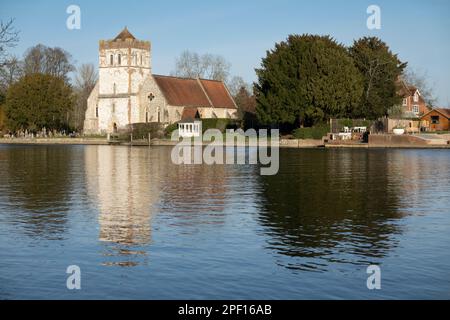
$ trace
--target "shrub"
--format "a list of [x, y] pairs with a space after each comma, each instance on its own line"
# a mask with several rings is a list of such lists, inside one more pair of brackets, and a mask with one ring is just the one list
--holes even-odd
[[172, 132], [178, 129], [178, 123], [174, 123], [169, 125], [165, 128], [164, 133], [166, 137], [171, 137]]
[[164, 133], [164, 132], [163, 128], [161, 124], [156, 122], [154, 123], [136, 123], [132, 125], [129, 129], [128, 135], [132, 133], [133, 135], [133, 139], [148, 139], [148, 135], [150, 134], [151, 138], [159, 138], [163, 137]]
[[227, 119], [219, 118], [221, 119], [216, 119], [210, 118], [212, 119], [202, 119], [202, 132], [204, 133], [206, 130], [211, 129], [217, 129], [221, 131], [221, 132], [225, 132], [226, 129], [235, 129], [239, 127], [239, 124], [237, 120], [231, 119]]
[[325, 125], [319, 125], [319, 126], [300, 128], [294, 130], [293, 132], [293, 136], [297, 139], [322, 139], [323, 136], [326, 136], [329, 131], [329, 126]]

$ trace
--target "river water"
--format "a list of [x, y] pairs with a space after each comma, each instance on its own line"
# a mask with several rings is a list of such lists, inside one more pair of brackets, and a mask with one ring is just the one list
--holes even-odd
[[[261, 176], [257, 165], [174, 165], [170, 159], [171, 147], [71, 146], [0, 146], [0, 299], [339, 299], [450, 299], [450, 150], [370, 150], [280, 149], [280, 172], [274, 176]], [[81, 290], [68, 290], [66, 268], [75, 264], [81, 269]], [[368, 265], [379, 265], [381, 272], [381, 290], [367, 289]]]

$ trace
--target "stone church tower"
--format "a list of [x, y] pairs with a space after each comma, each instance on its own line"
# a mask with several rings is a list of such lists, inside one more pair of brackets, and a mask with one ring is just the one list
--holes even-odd
[[112, 40], [101, 40], [99, 43], [99, 80], [96, 86], [88, 100], [88, 108], [96, 113], [86, 117], [85, 129], [95, 131], [113, 132], [130, 124], [140, 122], [139, 113], [138, 91], [140, 86], [147, 77], [151, 74], [150, 53], [150, 42], [137, 40], [126, 28]]

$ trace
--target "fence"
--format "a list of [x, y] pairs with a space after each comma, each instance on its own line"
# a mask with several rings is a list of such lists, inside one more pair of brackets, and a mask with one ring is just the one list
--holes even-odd
[[388, 118], [381, 118], [375, 121], [363, 119], [330, 119], [330, 129], [331, 133], [337, 134], [345, 131], [344, 128], [366, 127], [369, 132], [376, 133], [387, 133], [388, 129]]

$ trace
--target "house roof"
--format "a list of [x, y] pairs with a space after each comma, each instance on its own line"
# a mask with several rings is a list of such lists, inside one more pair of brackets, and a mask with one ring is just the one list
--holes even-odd
[[444, 108], [436, 108], [438, 109], [434, 109], [445, 116], [450, 119], [450, 109]]
[[411, 95], [413, 95], [418, 91], [417, 87], [413, 86], [409, 86], [409, 89], [408, 87], [410, 94]]
[[199, 79], [184, 78], [158, 75], [153, 75], [156, 82], [169, 104], [174, 106], [197, 107], [204, 107], [225, 108], [236, 109], [236, 106], [227, 89], [222, 81], [218, 81]]
[[405, 81], [400, 77], [399, 77], [396, 82], [398, 96], [399, 95], [403, 97], [407, 97], [411, 95], [410, 89], [409, 88]]
[[123, 40], [130, 39], [134, 40], [136, 39], [128, 30], [126, 26], [114, 39], [115, 41], [118, 40]]
[[444, 108], [435, 108], [431, 110], [423, 115], [422, 117], [424, 117], [431, 113], [431, 112], [435, 111], [441, 114], [448, 119], [450, 119], [450, 109]]
[[[396, 82], [397, 89], [397, 93], [401, 96], [405, 98], [406, 97], [413, 96], [418, 90], [418, 88], [416, 86], [408, 84], [403, 78], [399, 77]], [[419, 92], [419, 97], [420, 95], [420, 90]]]

